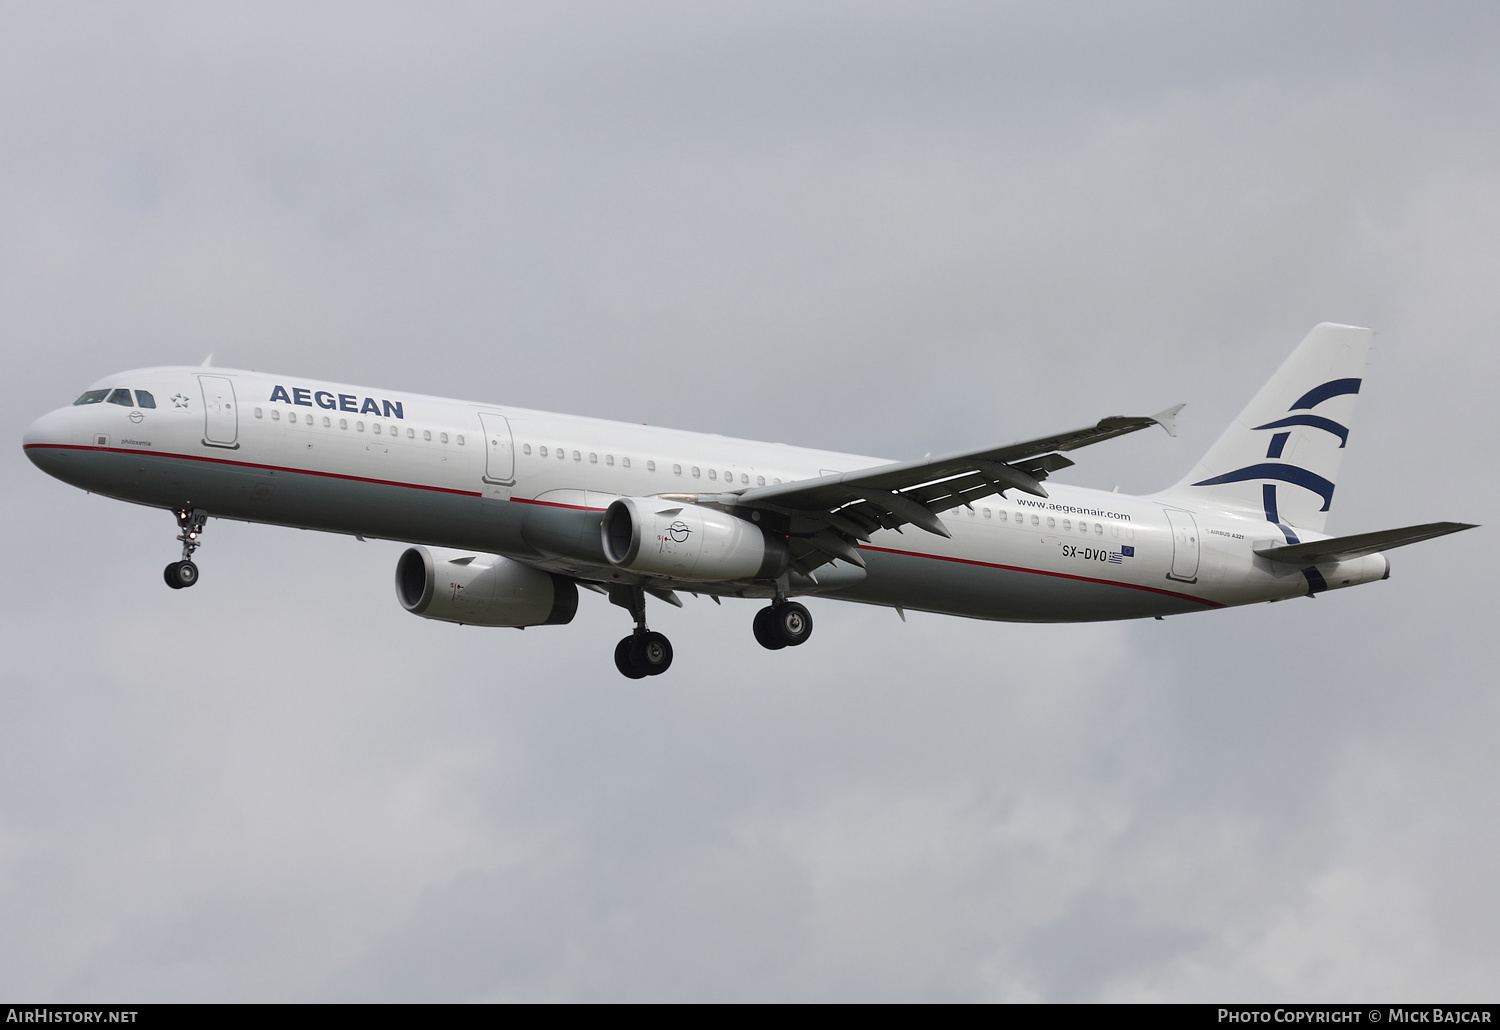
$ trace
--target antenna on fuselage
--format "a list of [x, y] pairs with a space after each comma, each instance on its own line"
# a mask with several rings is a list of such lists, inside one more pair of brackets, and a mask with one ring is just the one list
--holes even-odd
[[211, 363], [214, 355], [211, 351], [202, 362], [200, 367], [211, 367]]

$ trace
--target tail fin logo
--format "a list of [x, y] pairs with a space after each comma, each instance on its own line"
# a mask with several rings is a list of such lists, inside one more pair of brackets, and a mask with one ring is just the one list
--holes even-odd
[[[1288, 410], [1292, 414], [1257, 427], [1253, 430], [1283, 430], [1273, 435], [1266, 454], [1268, 461], [1254, 464], [1192, 484], [1196, 486], [1212, 486], [1258, 480], [1272, 480], [1302, 487], [1319, 495], [1323, 502], [1321, 512], [1330, 510], [1335, 484], [1307, 469], [1280, 460], [1292, 427], [1302, 426], [1326, 431], [1338, 438], [1340, 450], [1347, 445], [1349, 429], [1334, 420], [1307, 412], [1333, 397], [1358, 394], [1362, 380], [1357, 378], [1344, 378], [1326, 382], [1305, 393]], [[1294, 535], [1280, 523], [1277, 508], [1275, 484], [1267, 482], [1262, 493], [1267, 520], [1279, 526], [1291, 542], [1296, 542]]]

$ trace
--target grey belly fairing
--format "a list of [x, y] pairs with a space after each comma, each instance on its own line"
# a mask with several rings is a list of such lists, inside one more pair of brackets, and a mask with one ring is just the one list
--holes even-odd
[[1131, 587], [965, 562], [956, 562], [914, 555], [862, 550], [870, 574], [862, 584], [827, 595], [863, 603], [994, 621], [1045, 623], [1103, 621], [1144, 618], [1204, 610], [1207, 605], [1184, 598]]
[[[542, 567], [606, 581], [635, 581], [607, 564], [600, 542], [601, 511], [538, 505], [393, 484], [370, 482], [291, 471], [234, 466], [163, 455], [74, 450], [54, 453], [52, 475], [98, 494], [169, 510], [187, 506], [205, 509], [214, 517], [460, 549], [474, 549], [533, 561]], [[807, 591], [841, 600], [994, 621], [1071, 622], [1144, 618], [1203, 610], [1207, 605], [1175, 595], [1033, 572], [867, 549], [868, 577], [843, 589]], [[670, 584], [703, 593], [766, 595], [748, 584]]]
[[504, 501], [443, 491], [277, 470], [232, 466], [165, 456], [74, 451], [52, 474], [93, 492], [131, 502], [170, 509], [188, 506], [205, 509], [213, 517], [456, 548], [466, 548], [524, 556], [537, 554], [521, 537], [522, 507]]

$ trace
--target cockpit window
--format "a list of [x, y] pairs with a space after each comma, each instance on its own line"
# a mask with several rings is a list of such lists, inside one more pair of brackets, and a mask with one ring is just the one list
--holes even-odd
[[141, 390], [136, 390], [137, 406], [144, 409], [154, 409], [156, 406], [153, 395], [149, 392]]
[[75, 406], [81, 405], [96, 404], [102, 402], [109, 392], [108, 390], [92, 390], [86, 392], [82, 395], [74, 402]]
[[134, 405], [130, 390], [121, 388], [113, 390], [107, 398], [107, 402], [114, 404], [130, 407]]

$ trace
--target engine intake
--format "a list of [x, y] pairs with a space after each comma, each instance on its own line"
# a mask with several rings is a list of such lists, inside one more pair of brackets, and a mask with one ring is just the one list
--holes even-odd
[[497, 555], [444, 552], [436, 555], [425, 547], [411, 547], [401, 555], [396, 568], [395, 582], [398, 599], [406, 610], [422, 617], [461, 624], [504, 627], [568, 624], [575, 615], [578, 604], [578, 588], [573, 581]]
[[600, 525], [604, 554], [613, 565], [631, 571], [697, 581], [721, 581], [780, 577], [791, 561], [785, 538], [772, 535], [753, 523], [712, 508], [646, 497], [622, 498], [610, 504]]

